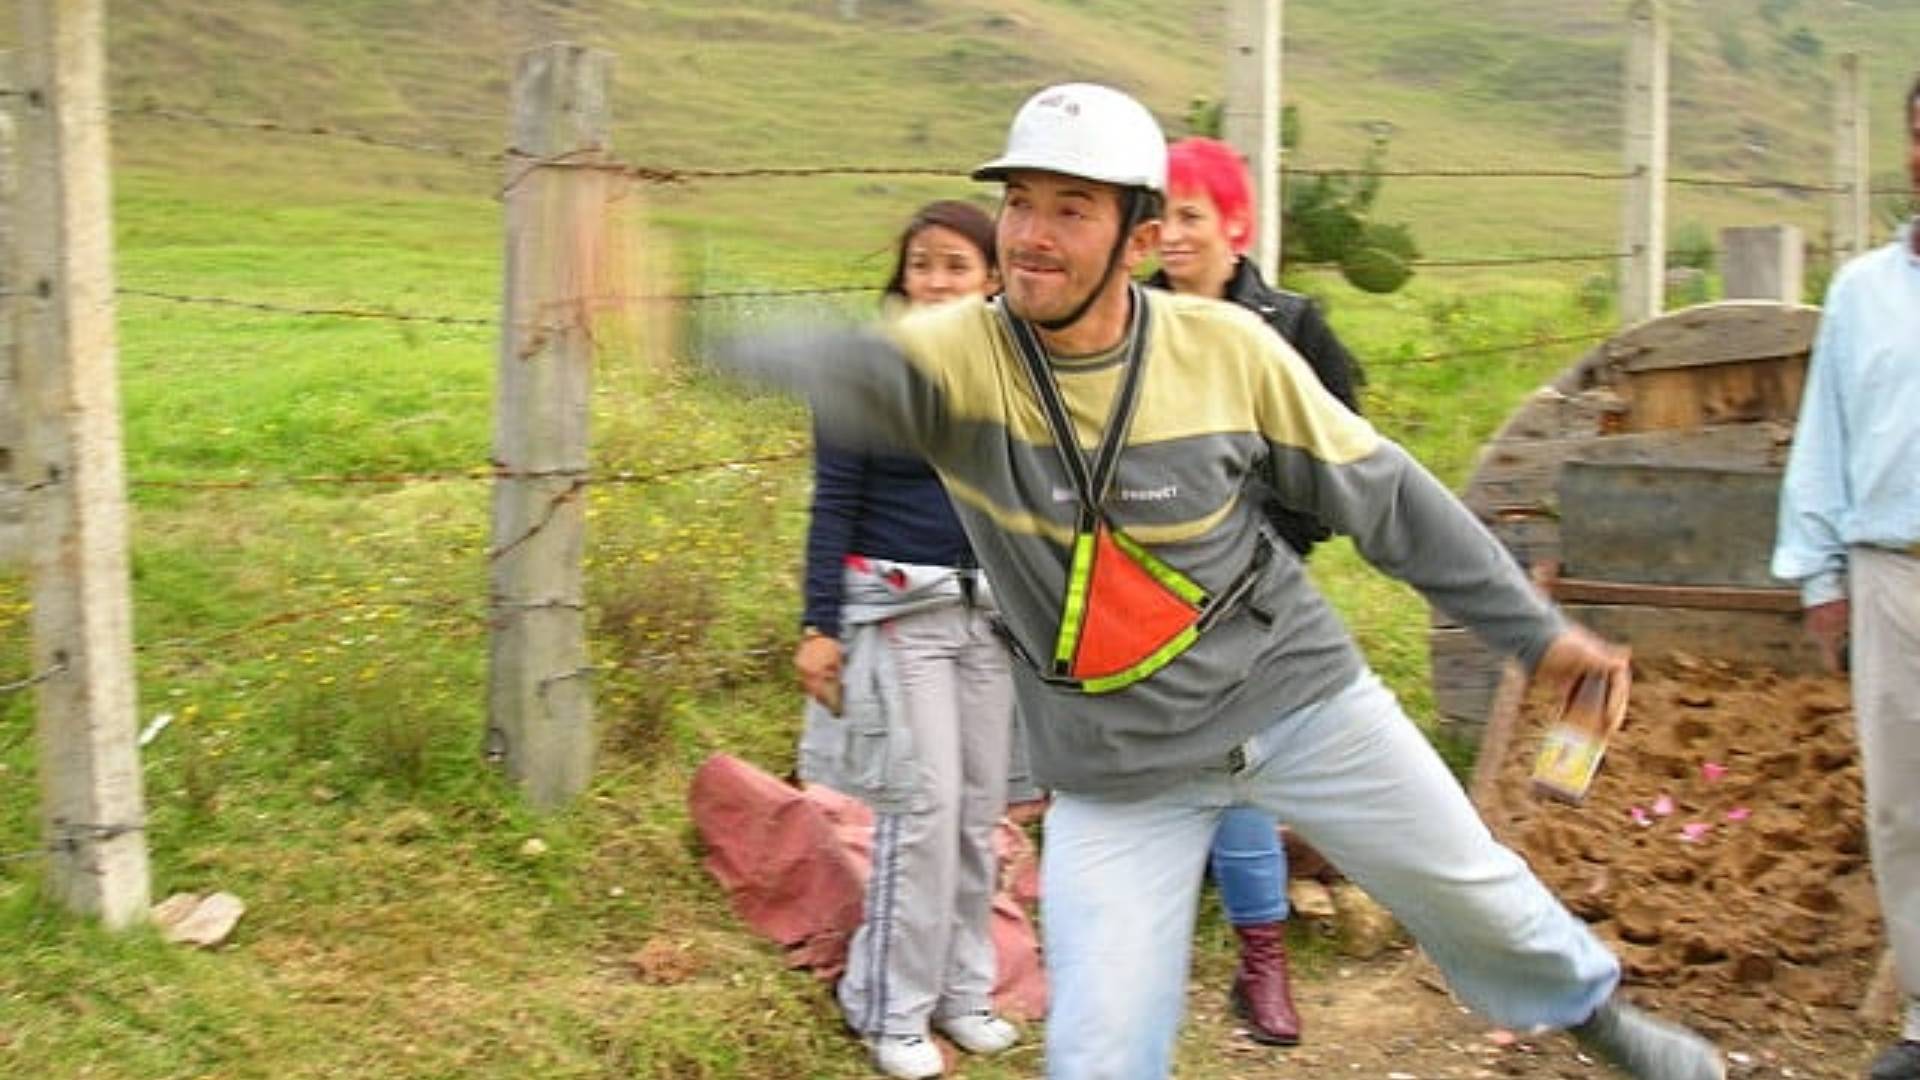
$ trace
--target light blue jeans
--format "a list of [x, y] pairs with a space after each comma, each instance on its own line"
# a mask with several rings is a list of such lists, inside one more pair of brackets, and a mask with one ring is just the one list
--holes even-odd
[[1222, 814], [1211, 845], [1210, 862], [1219, 897], [1230, 923], [1236, 927], [1255, 926], [1284, 921], [1288, 916], [1286, 855], [1279, 841], [1276, 819], [1271, 813], [1251, 806], [1229, 808]]
[[1284, 717], [1244, 745], [1245, 762], [1236, 773], [1226, 763], [1149, 797], [1120, 799], [1058, 793], [1046, 819], [1043, 859], [1043, 916], [1051, 1001], [1047, 1030], [1047, 1074], [1054, 1080], [1151, 1080], [1168, 1076], [1182, 1011], [1202, 865], [1221, 815], [1232, 806], [1255, 806], [1279, 816], [1392, 912], [1430, 954], [1464, 1001], [1502, 1026], [1565, 1028], [1585, 1020], [1619, 983], [1619, 963], [1583, 924], [1550, 895], [1519, 857], [1495, 841], [1446, 767], [1375, 675], [1369, 673], [1330, 699]]

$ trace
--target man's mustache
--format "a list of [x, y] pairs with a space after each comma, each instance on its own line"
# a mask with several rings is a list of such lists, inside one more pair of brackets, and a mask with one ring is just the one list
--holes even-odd
[[1064, 261], [1058, 258], [1021, 251], [1010, 253], [1007, 264], [1012, 268], [1036, 270], [1062, 270], [1066, 269]]

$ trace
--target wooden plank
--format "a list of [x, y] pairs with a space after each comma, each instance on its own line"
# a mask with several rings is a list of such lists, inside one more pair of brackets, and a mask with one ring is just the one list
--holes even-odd
[[[494, 487], [490, 558], [491, 618], [488, 755], [502, 762], [535, 808], [558, 809], [584, 790], [591, 779], [595, 749], [586, 640], [583, 565], [592, 331], [580, 293], [594, 297], [591, 268], [581, 267], [579, 237], [599, 235], [612, 197], [607, 171], [541, 168], [518, 156], [508, 162], [502, 338], [497, 364], [494, 458], [503, 472]], [[514, 87], [513, 149], [526, 159], [604, 160], [609, 149], [611, 55], [562, 43], [522, 54]]]
[[1560, 521], [1550, 516], [1522, 516], [1515, 514], [1501, 514], [1488, 523], [1489, 529], [1504, 545], [1523, 568], [1531, 568], [1547, 562], [1556, 562], [1561, 558]]
[[61, 904], [118, 928], [146, 920], [150, 891], [142, 777], [137, 747], [127, 526], [118, 389], [103, 0], [27, 0], [21, 5], [26, 85], [37, 91], [21, 112], [22, 192], [18, 222], [24, 279], [35, 283], [21, 306], [19, 376], [22, 432], [18, 472], [26, 484], [37, 717], [48, 890]]
[[1678, 464], [1574, 460], [1563, 465], [1558, 486], [1562, 561], [1565, 575], [1602, 581], [1681, 586], [1741, 586], [1765, 590], [1779, 586], [1770, 571], [1781, 475], [1780, 470], [1702, 468]]
[[1594, 388], [1572, 393], [1550, 386], [1541, 388], [1528, 397], [1496, 434], [1494, 441], [1499, 442], [1599, 435], [1609, 428], [1609, 419], [1624, 410], [1624, 403], [1611, 388]]
[[1721, 611], [1752, 611], [1797, 613], [1801, 610], [1800, 595], [1796, 589], [1770, 589], [1721, 586], [1693, 586], [1627, 583], [1562, 577], [1556, 580], [1552, 587], [1554, 598], [1567, 603], [1622, 604]]
[[1784, 465], [1790, 429], [1780, 424], [1738, 424], [1702, 428], [1694, 431], [1656, 431], [1604, 435], [1592, 434], [1551, 439], [1498, 439], [1483, 448], [1477, 468], [1462, 499], [1486, 521], [1505, 508], [1535, 506], [1558, 509], [1558, 476], [1564, 462], [1575, 459], [1598, 462], [1683, 464], [1708, 468], [1754, 468]]
[[1639, 432], [1674, 429], [1691, 430], [1706, 426], [1758, 421], [1790, 421], [1797, 416], [1807, 360], [1803, 354], [1789, 357], [1755, 359], [1740, 363], [1641, 371], [1626, 375], [1621, 392], [1630, 403], [1624, 419], [1628, 430]]
[[1803, 356], [1810, 351], [1819, 316], [1818, 308], [1748, 300], [1729, 300], [1689, 308], [1631, 329], [1606, 344], [1612, 366], [1625, 373], [1748, 362], [1757, 359]]
[[1501, 671], [1507, 660], [1484, 645], [1471, 631], [1457, 627], [1441, 627], [1429, 632], [1429, 646], [1432, 671], [1431, 676], [1436, 712], [1448, 720], [1478, 725], [1486, 723], [1497, 689]]
[[1826, 670], [1817, 649], [1806, 635], [1798, 613], [1762, 611], [1726, 611], [1617, 604], [1596, 605], [1570, 602], [1562, 606], [1572, 618], [1607, 638], [1630, 645], [1637, 654], [1654, 656], [1677, 652], [1756, 664], [1789, 674], [1814, 673]]

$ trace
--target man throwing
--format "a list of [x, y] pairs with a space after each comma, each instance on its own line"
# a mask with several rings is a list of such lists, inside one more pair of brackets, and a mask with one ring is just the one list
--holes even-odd
[[1052, 1002], [1047, 1028], [1047, 1073], [1058, 1080], [1153, 1080], [1169, 1075], [1184, 999], [1189, 942], [1208, 843], [1225, 808], [1258, 805], [1288, 822], [1410, 928], [1466, 1001], [1503, 1026], [1566, 1028], [1636, 1076], [1653, 1080], [1714, 1080], [1725, 1070], [1710, 1043], [1618, 1001], [1619, 963], [1488, 831], [1450, 773], [1368, 666], [1290, 548], [1271, 540], [1251, 480], [1354, 540], [1365, 556], [1551, 683], [1599, 672], [1624, 693], [1627, 658], [1541, 601], [1500, 543], [1427, 471], [1329, 395], [1302, 360], [1250, 312], [1212, 300], [1140, 289], [1129, 275], [1155, 246], [1166, 171], [1165, 139], [1150, 112], [1109, 87], [1072, 83], [1039, 92], [1014, 117], [1005, 152], [973, 175], [1005, 185], [997, 229], [1004, 302], [961, 301], [870, 331], [783, 335], [736, 348], [728, 362], [741, 371], [804, 391], [822, 425], [848, 438], [905, 445], [923, 454], [945, 481], [1001, 607], [1038, 781], [1055, 792], [1043, 858], [1043, 915]]

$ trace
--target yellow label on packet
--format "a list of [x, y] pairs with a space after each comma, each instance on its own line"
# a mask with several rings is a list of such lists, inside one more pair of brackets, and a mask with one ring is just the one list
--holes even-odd
[[1535, 762], [1532, 775], [1533, 784], [1547, 794], [1577, 802], [1583, 798], [1597, 772], [1606, 749], [1605, 737], [1601, 733], [1575, 730], [1562, 726], [1557, 726], [1547, 733]]
[[1532, 780], [1536, 791], [1574, 803], [1582, 801], [1600, 766], [1610, 736], [1623, 718], [1625, 693], [1610, 702], [1610, 679], [1600, 676], [1583, 676], [1570, 686], [1557, 716], [1549, 727], [1533, 767]]

